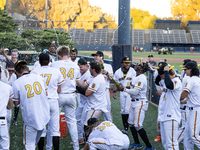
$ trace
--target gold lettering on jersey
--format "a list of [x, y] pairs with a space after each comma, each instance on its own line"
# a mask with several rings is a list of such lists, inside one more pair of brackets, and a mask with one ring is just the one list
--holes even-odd
[[38, 94], [37, 95], [41, 94], [42, 90], [41, 86], [39, 82], [34, 82], [33, 87], [34, 92], [32, 92], [32, 86], [29, 84], [25, 85], [25, 89], [27, 90], [28, 88], [27, 94], [27, 98], [30, 98], [34, 96], [34, 93]]
[[107, 78], [107, 77], [108, 76], [104, 76], [105, 82]]
[[177, 82], [178, 81], [174, 81], [175, 87], [177, 83]]
[[186, 82], [185, 87], [187, 87], [188, 83], [189, 82]]
[[70, 77], [71, 80], [73, 80], [74, 76], [74, 68], [71, 68], [68, 73], [67, 76]]
[[141, 84], [141, 82], [138, 82], [138, 86], [142, 85]]
[[127, 86], [130, 86], [130, 82], [127, 82]]
[[93, 89], [95, 87], [95, 83], [93, 83], [92, 86]]
[[164, 102], [166, 99], [165, 94], [164, 96]]
[[99, 131], [103, 131], [106, 127], [114, 126], [111, 124], [110, 123], [110, 122], [105, 122], [104, 121], [103, 126], [99, 126], [96, 128], [101, 130]]
[[[49, 82], [51, 78], [52, 74], [44, 74], [44, 77], [47, 77], [46, 84], [48, 87], [49, 83]], [[42, 77], [43, 77], [43, 74], [39, 75]]]
[[66, 69], [64, 68], [60, 68], [60, 70], [62, 74], [64, 79], [66, 78]]

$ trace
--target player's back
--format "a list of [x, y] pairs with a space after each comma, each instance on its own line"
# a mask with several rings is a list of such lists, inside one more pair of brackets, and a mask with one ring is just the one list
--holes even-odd
[[68, 60], [60, 60], [58, 61], [57, 61], [51, 64], [51, 67], [56, 68], [58, 68], [61, 72], [65, 81], [61, 86], [61, 92], [62, 94], [66, 94], [75, 92], [76, 88], [76, 79], [80, 78], [80, 70], [77, 64]]
[[49, 108], [49, 104], [47, 100], [45, 88], [45, 85], [43, 79], [39, 75], [31, 74], [26, 74], [24, 75], [23, 75], [15, 81], [14, 81], [13, 85], [14, 99], [20, 101], [23, 119], [25, 125], [27, 125], [32, 126], [38, 130], [42, 130], [49, 120], [50, 111]]
[[58, 95], [57, 90], [58, 84], [60, 84], [65, 81], [64, 80], [62, 75], [58, 69], [47, 66], [41, 66], [43, 67], [38, 67], [34, 69], [31, 73], [39, 75], [45, 80], [45, 83], [48, 89], [47, 88], [48, 96], [46, 97], [51, 98], [58, 98]]

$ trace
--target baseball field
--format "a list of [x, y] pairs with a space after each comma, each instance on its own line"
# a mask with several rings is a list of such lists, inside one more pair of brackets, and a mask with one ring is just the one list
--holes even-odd
[[[149, 54], [153, 54], [154, 56], [154, 60], [158, 62], [161, 59], [167, 59], [168, 63], [175, 66], [174, 68], [176, 69], [178, 68], [179, 69], [179, 73], [181, 72], [180, 65], [181, 65], [183, 60], [189, 58], [198, 62], [196, 63], [200, 63], [200, 54], [198, 53], [192, 53], [194, 54], [186, 53], [175, 53], [172, 55], [162, 55], [164, 54], [158, 55], [157, 53], [153, 52], [140, 52], [136, 53], [133, 53], [133, 62], [139, 62], [139, 58], [147, 59]], [[157, 150], [165, 150], [162, 146], [161, 142], [156, 143], [154, 140], [157, 134], [157, 117], [158, 111], [156, 107], [150, 104], [147, 112], [146, 113], [144, 121], [144, 128], [146, 131], [151, 143], [156, 149]], [[23, 123], [21, 115], [21, 111], [20, 110], [18, 117], [18, 122], [17, 126], [12, 126], [11, 124], [10, 131], [10, 144], [11, 142], [10, 150], [23, 150], [25, 149], [23, 143]], [[123, 128], [120, 111], [120, 105], [119, 96], [117, 97], [119, 98], [115, 99], [111, 98], [112, 106], [113, 122], [121, 131]], [[68, 130], [67, 132], [67, 136], [62, 138], [60, 138], [60, 150], [73, 150], [73, 148], [70, 144], [71, 140]], [[105, 59], [112, 59], [112, 52], [108, 51], [104, 51]], [[91, 53], [94, 53], [91, 51], [79, 51], [79, 55], [90, 56]], [[129, 132], [129, 138], [131, 143], [133, 143], [134, 142], [130, 132], [130, 129]], [[180, 144], [180, 150], [183, 150], [183, 144]], [[141, 139], [140, 140], [144, 147], [146, 147], [145, 146]], [[80, 146], [81, 149], [84, 146]], [[194, 150], [197, 150], [196, 146]], [[119, 92], [117, 94], [119, 95]]]

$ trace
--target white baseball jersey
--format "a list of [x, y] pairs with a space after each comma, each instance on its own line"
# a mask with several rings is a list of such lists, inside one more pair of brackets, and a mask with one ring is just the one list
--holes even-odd
[[[111, 75], [113, 75], [113, 70], [111, 65], [109, 64], [105, 64], [104, 62], [103, 66], [104, 64], [104, 70], [105, 70]], [[103, 75], [105, 79], [106, 83], [106, 88], [110, 88], [110, 81], [107, 76], [108, 75]]]
[[12, 84], [17, 78], [16, 74], [14, 73], [12, 73], [11, 77], [9, 77], [9, 73], [6, 69], [2, 71], [1, 76], [1, 81], [3, 81], [3, 82], [8, 84], [12, 86]]
[[92, 130], [92, 131], [88, 138], [88, 143], [92, 142], [90, 143], [103, 142], [101, 141], [98, 140], [105, 139], [102, 141], [105, 143], [98, 143], [100, 144], [113, 145], [115, 144], [121, 146], [125, 144], [123, 143], [127, 143], [129, 141], [128, 136], [122, 133], [112, 122], [108, 121], [105, 121], [103, 122]]
[[184, 88], [184, 90], [188, 92], [189, 94], [188, 93], [188, 98], [189, 98], [187, 102], [189, 108], [190, 107], [200, 107], [200, 101], [199, 103], [200, 93], [199, 91], [200, 87], [200, 78], [196, 76], [192, 76], [191, 78], [188, 78]]
[[[2, 55], [0, 55], [0, 64], [2, 67], [2, 69], [5, 69], [6, 67], [6, 57], [5, 57]], [[7, 55], [7, 56], [10, 60], [11, 58], [12, 57]]]
[[36, 130], [40, 130], [44, 129], [44, 128], [49, 121], [50, 117], [50, 112], [49, 103], [46, 96], [45, 85], [42, 77], [38, 75], [34, 74], [24, 74], [24, 75], [20, 77], [15, 81], [14, 82], [12, 86], [13, 88], [14, 96], [13, 100], [16, 101], [20, 101], [20, 104], [22, 112], [22, 117], [25, 125], [31, 126], [35, 128]]
[[[34, 69], [38, 67], [41, 67], [40, 63], [38, 62], [40, 61], [36, 61], [34, 64]], [[51, 62], [49, 62], [48, 66], [52, 65], [51, 64]]]
[[78, 62], [80, 58], [78, 57], [76, 57], [75, 61], [72, 61], [70, 56], [69, 59], [69, 60], [75, 63], [78, 64]]
[[160, 99], [158, 111], [159, 111], [158, 121], [165, 122], [163, 121], [176, 120], [179, 124], [181, 119], [180, 106], [180, 97], [182, 90], [182, 85], [180, 79], [178, 77], [174, 77], [176, 78], [171, 79], [174, 85], [174, 89], [172, 90], [166, 88], [164, 81], [164, 80], [165, 79], [161, 80], [161, 86], [163, 87], [163, 91], [161, 96]]
[[139, 94], [135, 96], [133, 95], [131, 95], [132, 99], [135, 99], [146, 100], [147, 83], [147, 82], [146, 78], [144, 74], [141, 74], [137, 76], [132, 79], [132, 86], [133, 84], [135, 89], [136, 88], [140, 90]]
[[55, 68], [59, 68], [59, 69], [61, 72], [65, 81], [61, 86], [61, 94], [64, 94], [71, 93], [75, 92], [76, 88], [76, 80], [80, 79], [80, 70], [77, 64], [72, 62], [68, 60], [58, 60], [60, 61], [55, 61], [55, 62], [51, 64], [51, 67]]
[[34, 69], [31, 73], [40, 75], [40, 76], [44, 78], [45, 82], [46, 85], [48, 89], [47, 90], [48, 95], [47, 98], [53, 98], [51, 99], [58, 98], [58, 94], [57, 91], [58, 85], [61, 85], [64, 81], [63, 76], [59, 70], [58, 69], [47, 66], [41, 66], [43, 67], [38, 67]]
[[0, 117], [6, 117], [7, 113], [7, 107], [9, 99], [9, 98], [13, 97], [13, 91], [11, 86], [1, 81], [0, 82], [0, 103], [1, 101], [0, 110]]
[[89, 84], [88, 89], [89, 90], [90, 90], [94, 92], [88, 97], [87, 105], [87, 107], [86, 111], [91, 109], [98, 110], [102, 110], [103, 112], [107, 112], [107, 100], [105, 98], [106, 94], [105, 96], [106, 88], [106, 84], [104, 78], [102, 74], [99, 74], [95, 77], [91, 77], [90, 80], [87, 81], [89, 82], [85, 82]]
[[[89, 80], [91, 76], [89, 69], [82, 75], [81, 74], [80, 80], [84, 82], [88, 82], [86, 81]], [[85, 95], [80, 94], [80, 101], [79, 106], [82, 107], [87, 103], [88, 97], [84, 96]]]
[[182, 81], [185, 75], [186, 75], [185, 70], [182, 70], [180, 78], [181, 80]]

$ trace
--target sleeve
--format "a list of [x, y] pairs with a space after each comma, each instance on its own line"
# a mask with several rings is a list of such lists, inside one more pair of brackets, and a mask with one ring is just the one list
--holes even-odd
[[165, 84], [168, 89], [173, 90], [174, 88], [174, 84], [170, 78], [169, 73], [169, 71], [164, 71], [164, 80]]
[[20, 100], [20, 96], [19, 93], [18, 88], [15, 83], [12, 85], [14, 96], [13, 97], [13, 101], [19, 101]]
[[193, 80], [188, 79], [183, 90], [188, 91], [186, 92], [190, 93], [194, 84], [195, 83], [191, 82]]
[[136, 85], [134, 85], [134, 88], [136, 88], [140, 90], [142, 90], [142, 89], [144, 85], [144, 80], [139, 79]]
[[90, 90], [94, 92], [96, 92], [99, 87], [99, 82], [95, 82], [95, 79], [93, 79], [91, 83], [89, 85], [88, 90]]
[[109, 70], [109, 74], [113, 75], [113, 69], [111, 65], [108, 66], [110, 66]]
[[12, 98], [14, 95], [12, 87], [10, 85], [10, 94], [9, 98]]
[[117, 75], [117, 71], [116, 71], [113, 78], [115, 79], [113, 80], [117, 80], [115, 81], [119, 82], [118, 79]]
[[58, 85], [59, 85], [63, 84], [65, 80], [64, 80], [63, 76], [59, 70], [58, 71]]

